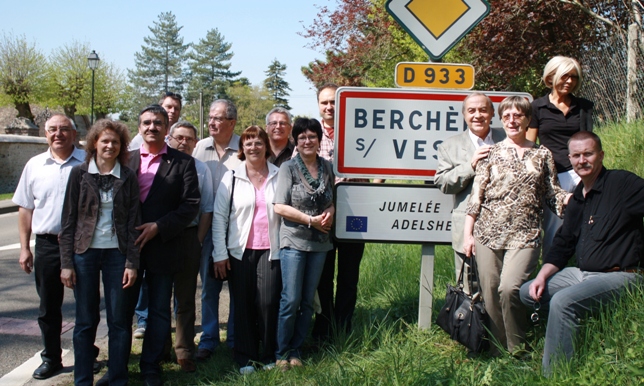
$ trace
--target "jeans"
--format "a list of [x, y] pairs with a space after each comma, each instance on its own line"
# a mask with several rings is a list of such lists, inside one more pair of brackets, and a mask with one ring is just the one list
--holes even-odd
[[147, 282], [143, 279], [139, 293], [138, 299], [135, 310], [135, 313], [137, 317], [137, 328], [147, 328], [148, 308], [148, 289]]
[[74, 369], [75, 385], [93, 385], [93, 367], [95, 356], [95, 350], [94, 343], [97, 329], [100, 319], [100, 280], [102, 272], [108, 330], [108, 375], [110, 385], [128, 385], [128, 363], [131, 345], [131, 326], [127, 316], [127, 299], [132, 288], [123, 289], [122, 281], [126, 262], [126, 258], [117, 248], [111, 249], [88, 249], [84, 254], [74, 254], [74, 267], [76, 274], [76, 284], [74, 290], [76, 302], [76, 323], [74, 329], [73, 338], [75, 362]]
[[325, 262], [327, 252], [310, 252], [297, 250], [283, 247], [280, 251], [280, 260], [282, 279], [282, 288], [278, 320], [277, 344], [276, 359], [300, 358], [301, 354], [300, 349], [307, 335], [313, 313], [313, 300]]
[[[212, 234], [210, 227], [207, 232], [202, 245], [200, 275], [202, 283], [202, 333], [198, 347], [213, 352], [220, 342], [219, 331], [219, 297], [224, 282], [209, 276], [208, 271], [209, 265], [213, 263], [211, 256], [213, 251]], [[230, 290], [230, 300], [227, 335], [226, 340], [228, 347], [232, 348], [234, 344], [234, 317], [233, 294]]]
[[[540, 301], [543, 310], [549, 310], [542, 366], [542, 372], [546, 377], [551, 374], [553, 364], [562, 359], [570, 360], [574, 353], [574, 339], [582, 318], [600, 310], [600, 308], [617, 300], [622, 290], [631, 285], [642, 281], [642, 276], [636, 273], [618, 272], [593, 272], [583, 271], [575, 267], [568, 267], [556, 273], [548, 279]], [[529, 295], [530, 280], [522, 286], [520, 292], [521, 301], [532, 310], [535, 302]]]

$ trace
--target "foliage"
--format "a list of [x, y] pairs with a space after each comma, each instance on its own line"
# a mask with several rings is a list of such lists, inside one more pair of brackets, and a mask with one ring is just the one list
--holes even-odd
[[153, 27], [148, 27], [152, 35], [144, 38], [145, 45], [141, 46], [141, 51], [135, 53], [135, 70], [128, 70], [129, 80], [133, 86], [137, 99], [150, 102], [158, 99], [161, 94], [169, 91], [182, 92], [184, 82], [183, 65], [189, 45], [183, 43], [183, 38], [179, 33], [183, 27], [177, 24], [175, 16], [172, 12], [164, 12], [158, 15], [158, 21], [153, 22]]
[[591, 49], [605, 37], [606, 30], [591, 17], [576, 6], [559, 1], [521, 0], [516, 1], [492, 0], [490, 13], [466, 38], [462, 49], [468, 53], [477, 71], [477, 89], [523, 91], [539, 96], [545, 93], [545, 86], [540, 83], [543, 68], [549, 59], [557, 54], [579, 58], [584, 50]]
[[594, 132], [600, 136], [605, 154], [604, 164], [611, 169], [622, 169], [629, 170], [644, 178], [644, 143], [641, 138], [644, 138], [644, 120], [639, 120], [628, 124], [624, 122], [612, 123], [600, 127]]
[[77, 110], [77, 106], [86, 94], [85, 90], [91, 87], [91, 71], [88, 67], [87, 60], [87, 55], [91, 52], [89, 43], [85, 42], [74, 41], [54, 50], [50, 56], [48, 62], [47, 70], [48, 96], [48, 103], [53, 106], [61, 106], [68, 117], [74, 117]]
[[29, 103], [40, 100], [43, 96], [46, 76], [46, 59], [34, 43], [29, 43], [24, 36], [14, 36], [10, 34], [3, 33], [0, 43], [0, 92], [8, 97], [18, 111], [18, 117], [23, 117], [33, 120], [33, 116]]
[[199, 92], [203, 92], [203, 96], [204, 104], [207, 105], [215, 99], [220, 98], [227, 98], [227, 89], [242, 72], [234, 72], [230, 70], [231, 64], [230, 62], [234, 54], [231, 50], [232, 44], [225, 41], [225, 38], [215, 27], [207, 32], [205, 39], [200, 39], [198, 43], [193, 45], [191, 50], [188, 55], [188, 69], [187, 73], [188, 85], [188, 99], [194, 100], [198, 98]]
[[287, 66], [281, 63], [276, 59], [274, 59], [269, 66], [267, 71], [264, 73], [268, 76], [264, 81], [264, 86], [272, 98], [274, 106], [280, 106], [290, 110], [291, 108], [288, 104], [288, 100], [286, 99], [289, 95], [288, 91], [291, 90], [288, 83], [283, 78], [285, 74]]
[[273, 102], [267, 90], [263, 86], [248, 85], [236, 82], [229, 89], [229, 97], [235, 104], [237, 108], [238, 116], [235, 132], [240, 133], [249, 126], [254, 125], [265, 126], [265, 117], [268, 112], [273, 106]]

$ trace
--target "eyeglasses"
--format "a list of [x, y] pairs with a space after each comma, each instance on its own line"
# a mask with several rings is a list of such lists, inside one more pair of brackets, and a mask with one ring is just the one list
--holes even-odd
[[171, 138], [180, 143], [182, 142], [191, 143], [196, 142], [196, 139], [192, 137], [187, 137], [180, 135], [176, 135], [178, 136], [168, 136]]
[[561, 80], [564, 82], [568, 81], [570, 79], [575, 80], [579, 80], [579, 76], [577, 75], [567, 74], [565, 74], [561, 76]]
[[155, 126], [161, 126], [163, 125], [163, 121], [159, 120], [145, 120], [141, 122], [143, 126], [151, 126], [152, 124]]
[[46, 131], [50, 134], [55, 134], [58, 132], [65, 134], [66, 134], [70, 133], [73, 129], [70, 127], [65, 126], [57, 127], [51, 127], [51, 126], [46, 129]]
[[501, 118], [503, 122], [507, 122], [511, 120], [520, 120], [525, 117], [525, 114], [504, 114]]
[[171, 92], [167, 92], [164, 94], [164, 98], [170, 97], [171, 98], [175, 98], [181, 101], [182, 100], [182, 96], [180, 94]]
[[243, 143], [243, 147], [247, 149], [250, 149], [254, 147], [260, 148], [265, 146], [263, 141], [259, 140], [255, 140], [257, 141], [248, 141]]
[[306, 143], [308, 139], [309, 142], [316, 142], [318, 139], [317, 135], [309, 135], [307, 136], [299, 136], [297, 137], [297, 141], [300, 143]]
[[268, 126], [271, 127], [282, 126], [286, 126], [290, 125], [290, 123], [286, 121], [270, 121], [272, 122], [268, 122]]
[[225, 121], [232, 120], [232, 118], [224, 117], [215, 117], [209, 116], [209, 121], [213, 121], [217, 123], [221, 123]]

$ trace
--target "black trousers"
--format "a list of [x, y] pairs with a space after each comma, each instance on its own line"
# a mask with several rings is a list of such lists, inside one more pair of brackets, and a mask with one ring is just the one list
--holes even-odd
[[[279, 307], [282, 286], [280, 261], [276, 259], [268, 261], [270, 250], [256, 250], [246, 249], [241, 260], [231, 257], [230, 285], [234, 294], [233, 298], [235, 310], [234, 319], [235, 330], [234, 343], [234, 359], [241, 367], [250, 365], [254, 362], [267, 363], [274, 362], [277, 345], [277, 330]], [[263, 344], [263, 354], [259, 354], [260, 340]]]
[[34, 270], [36, 289], [40, 299], [38, 323], [40, 328], [44, 349], [41, 353], [42, 360], [56, 365], [62, 362], [61, 334], [62, 326], [62, 313], [61, 309], [64, 295], [64, 287], [60, 278], [61, 269], [59, 244], [55, 235], [36, 235]]
[[[320, 300], [322, 312], [316, 316], [313, 332], [313, 337], [325, 341], [330, 335], [334, 324], [339, 329], [349, 333], [351, 329], [351, 321], [355, 308], [357, 297], [357, 287], [359, 279], [359, 270], [365, 247], [365, 243], [359, 242], [336, 242], [334, 249], [328, 252], [320, 281], [318, 287], [318, 295]], [[336, 250], [338, 263], [337, 283], [334, 303], [334, 281]]]

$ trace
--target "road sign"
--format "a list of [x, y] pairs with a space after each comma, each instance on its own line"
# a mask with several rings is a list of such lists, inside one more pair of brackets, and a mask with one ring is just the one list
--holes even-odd
[[427, 63], [402, 62], [397, 64], [395, 71], [395, 81], [397, 86], [402, 87], [414, 87], [448, 89], [471, 89], [474, 85], [474, 75], [475, 71], [473, 66], [468, 64]]
[[434, 60], [439, 60], [490, 12], [490, 4], [484, 0], [387, 0], [386, 9], [390, 14], [428, 54]]
[[[472, 91], [447, 91], [374, 88], [340, 87], [336, 93], [334, 170], [339, 177], [424, 179], [428, 180], [433, 179], [438, 165], [437, 158], [437, 147], [444, 140], [467, 129], [462, 113], [462, 102]], [[491, 98], [496, 110], [499, 103], [508, 96], [518, 95], [532, 101], [531, 95], [527, 93], [505, 92], [482, 92]], [[491, 127], [502, 128], [501, 120], [496, 117], [492, 120]]]
[[431, 185], [409, 184], [353, 184], [338, 183], [335, 189], [336, 206], [335, 237], [341, 240], [379, 242], [424, 243], [451, 243], [453, 196], [444, 194]]

